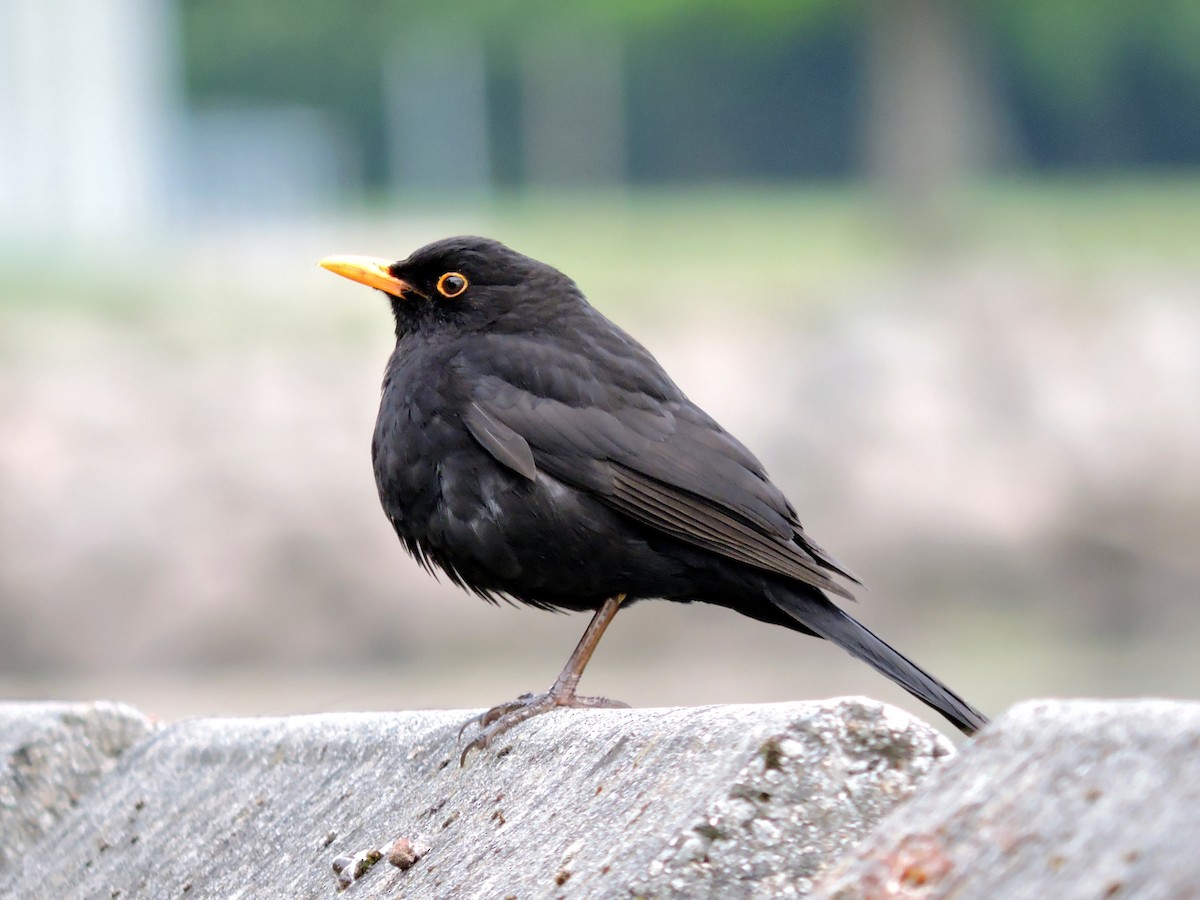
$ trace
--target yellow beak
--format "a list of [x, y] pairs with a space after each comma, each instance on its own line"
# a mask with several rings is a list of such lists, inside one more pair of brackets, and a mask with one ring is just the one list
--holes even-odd
[[331, 256], [320, 260], [319, 265], [328, 270], [349, 279], [377, 289], [396, 297], [403, 298], [406, 291], [411, 291], [412, 287], [406, 282], [391, 275], [389, 268], [391, 264], [386, 260], [374, 257], [348, 255], [344, 256]]

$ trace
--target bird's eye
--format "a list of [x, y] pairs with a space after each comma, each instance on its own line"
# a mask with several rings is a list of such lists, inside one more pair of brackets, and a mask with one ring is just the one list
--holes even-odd
[[460, 273], [454, 272], [450, 272], [442, 275], [437, 282], [437, 289], [444, 297], [453, 298], [462, 294], [468, 288], [468, 282], [465, 276]]

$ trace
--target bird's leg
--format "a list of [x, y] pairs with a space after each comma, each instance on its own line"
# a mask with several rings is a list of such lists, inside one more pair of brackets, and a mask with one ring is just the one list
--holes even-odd
[[476, 722], [482, 726], [482, 731], [463, 751], [459, 762], [464, 764], [469, 751], [486, 748], [491, 740], [525, 720], [560, 707], [593, 708], [625, 708], [629, 704], [600, 697], [582, 696], [576, 695], [576, 688], [584, 670], [607, 627], [615, 616], [626, 595], [621, 594], [604, 601], [591, 620], [579, 642], [563, 669], [548, 692], [540, 694], [525, 694], [515, 700], [504, 703], [490, 709], [480, 716], [467, 722], [460, 731], [460, 736], [467, 727]]

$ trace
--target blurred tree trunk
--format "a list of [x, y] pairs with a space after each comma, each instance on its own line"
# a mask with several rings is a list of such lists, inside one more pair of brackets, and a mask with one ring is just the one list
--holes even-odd
[[983, 41], [976, 30], [975, 5], [969, 0], [865, 0], [867, 29], [866, 46], [865, 164], [869, 175], [904, 213], [921, 215], [934, 212], [948, 191], [969, 179], [995, 170], [1015, 156], [1012, 129], [992, 77]]
[[525, 180], [533, 186], [612, 185], [624, 183], [626, 176], [625, 112], [621, 46], [616, 32], [573, 33], [563, 29], [535, 29], [522, 48], [521, 64], [522, 146]]

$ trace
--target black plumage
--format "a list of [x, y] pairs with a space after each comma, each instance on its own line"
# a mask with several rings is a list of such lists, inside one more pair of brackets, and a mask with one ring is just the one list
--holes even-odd
[[389, 293], [396, 324], [396, 347], [387, 365], [372, 452], [381, 505], [405, 546], [422, 564], [487, 599], [505, 596], [540, 608], [599, 611], [552, 691], [505, 704], [487, 713], [475, 747], [524, 718], [561, 705], [616, 705], [575, 695], [575, 684], [604, 628], [620, 604], [648, 598], [715, 603], [759, 620], [831, 640], [893, 680], [969, 734], [987, 722], [971, 705], [838, 608], [827, 595], [851, 596], [839, 580], [856, 580], [805, 533], [793, 507], [750, 452], [680, 391], [645, 348], [589, 305], [577, 285], [561, 272], [489, 239], [459, 236], [429, 244], [396, 264], [356, 257], [326, 259], [325, 267]]

